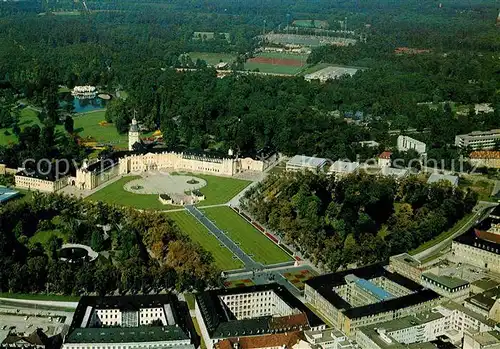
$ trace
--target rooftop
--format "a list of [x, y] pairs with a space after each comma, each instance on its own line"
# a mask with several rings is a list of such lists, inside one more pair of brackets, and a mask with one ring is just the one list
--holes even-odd
[[450, 289], [455, 289], [460, 287], [469, 285], [469, 282], [466, 281], [461, 279], [445, 275], [441, 275], [439, 276], [433, 273], [430, 272], [422, 274], [422, 277], [424, 277], [446, 287]]
[[472, 159], [500, 159], [500, 151], [474, 151], [469, 154], [469, 158]]
[[[240, 288], [211, 290], [200, 293], [196, 295], [196, 300], [208, 332], [211, 338], [247, 336], [270, 333], [297, 331], [311, 327], [316, 327], [324, 324], [322, 320], [315, 315], [312, 311], [296, 298], [284, 287], [276, 283], [259, 285]], [[300, 313], [289, 316], [278, 317], [266, 316], [237, 320], [225, 304], [220, 300], [220, 296], [259, 292], [264, 291], [272, 291], [292, 309], [297, 309]]]
[[450, 310], [454, 310], [459, 311], [476, 320], [493, 328], [495, 327], [496, 323], [496, 322], [490, 319], [488, 319], [481, 315], [469, 309], [462, 305], [452, 301], [448, 301], [436, 307], [437, 310], [441, 307]]
[[500, 333], [497, 331], [491, 331], [487, 332], [477, 333], [472, 336], [476, 342], [477, 342], [483, 347], [489, 346], [500, 343]]
[[327, 162], [328, 160], [324, 158], [311, 157], [302, 155], [296, 155], [290, 159], [287, 163], [287, 166], [302, 167], [312, 167], [316, 168], [324, 166]]
[[392, 154], [392, 153], [393, 152], [385, 151], [381, 153], [378, 157], [381, 159], [390, 159]]
[[303, 337], [300, 332], [292, 332], [288, 333], [271, 334], [260, 336], [234, 337], [216, 343], [215, 347], [219, 349], [234, 349], [234, 344], [238, 343], [238, 348], [244, 349], [265, 348], [272, 348], [283, 347], [290, 348], [294, 345], [298, 343]]
[[178, 340], [185, 340], [189, 338], [183, 330], [177, 326], [164, 326], [160, 327], [150, 326], [138, 326], [140, 327], [126, 328], [117, 327], [101, 328], [79, 328], [69, 333], [65, 340], [66, 343], [117, 343], [140, 342], [171, 341]]
[[500, 286], [495, 287], [480, 293], [475, 295], [467, 299], [466, 302], [470, 303], [486, 311], [488, 311], [492, 308], [495, 303], [497, 298], [500, 297]]
[[475, 286], [483, 290], [488, 290], [499, 285], [500, 284], [496, 281], [492, 279], [488, 278], [483, 278], [472, 282], [471, 286], [472, 285]]
[[[331, 303], [338, 309], [343, 310], [345, 315], [351, 318], [357, 318], [392, 311], [438, 298], [440, 296], [433, 291], [428, 289], [413, 281], [396, 273], [389, 272], [381, 263], [375, 264], [351, 270], [345, 270], [340, 272], [321, 275], [310, 279], [305, 282], [306, 285], [314, 289], [324, 298]], [[349, 273], [361, 278], [369, 280], [378, 277], [384, 277], [404, 287], [413, 292], [412, 294], [387, 300], [383, 302], [376, 303], [354, 308], [333, 290], [333, 288], [346, 284], [345, 278]]]
[[357, 170], [360, 166], [359, 162], [354, 162], [338, 160], [333, 163], [328, 172], [331, 173], [335, 172], [338, 173], [351, 173]]
[[391, 176], [401, 178], [406, 176], [410, 173], [409, 169], [403, 168], [397, 168], [389, 167], [385, 166], [387, 167], [383, 167], [381, 171], [381, 174], [387, 176]]
[[402, 253], [404, 254], [401, 254], [390, 257], [391, 260], [395, 260], [406, 263], [407, 264], [413, 267], [417, 268], [421, 266], [421, 261], [412, 256], [407, 253]]

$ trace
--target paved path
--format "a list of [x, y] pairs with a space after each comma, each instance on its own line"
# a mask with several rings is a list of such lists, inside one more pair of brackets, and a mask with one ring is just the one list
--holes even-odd
[[190, 214], [192, 215], [210, 231], [220, 241], [236, 256], [244, 263], [245, 269], [250, 270], [262, 269], [263, 265], [256, 262], [250, 257], [231, 239], [211, 221], [202, 213], [199, 209], [192, 205], [186, 205], [185, 207]]
[[30, 305], [38, 305], [50, 307], [61, 308], [77, 308], [78, 302], [53, 301], [34, 300], [26, 299], [4, 298], [0, 298], [0, 304], [7, 304]]
[[422, 261], [436, 254], [438, 254], [444, 249], [451, 245], [451, 241], [456, 237], [464, 233], [480, 221], [487, 217], [494, 207], [495, 207], [499, 204], [495, 203], [487, 202], [483, 201], [479, 201], [475, 208], [475, 214], [459, 229], [453, 234], [449, 237], [442, 241], [415, 255], [416, 258]]

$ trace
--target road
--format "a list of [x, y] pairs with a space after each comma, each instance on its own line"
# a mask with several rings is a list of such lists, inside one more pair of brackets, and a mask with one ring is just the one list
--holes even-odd
[[487, 217], [494, 207], [495, 207], [499, 204], [490, 202], [479, 201], [475, 208], [476, 212], [464, 225], [453, 234], [449, 237], [442, 241], [415, 255], [416, 258], [422, 261], [427, 259], [439, 253], [450, 246], [453, 239], [458, 236], [464, 233], [480, 221]]
[[256, 262], [249, 256], [231, 239], [211, 221], [202, 213], [199, 209], [192, 205], [186, 205], [185, 207], [187, 211], [197, 219], [201, 223], [221, 242], [235, 255], [244, 263], [245, 269], [249, 270], [253, 270], [262, 269], [263, 265]]

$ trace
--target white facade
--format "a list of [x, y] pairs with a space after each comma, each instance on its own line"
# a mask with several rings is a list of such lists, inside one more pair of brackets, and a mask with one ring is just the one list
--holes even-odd
[[59, 179], [52, 181], [39, 178], [35, 177], [31, 177], [17, 174], [15, 176], [15, 186], [18, 188], [40, 191], [45, 192], [55, 192], [67, 186], [69, 177], [63, 177]]
[[486, 246], [486, 244], [481, 243], [481, 239], [476, 242], [476, 246], [472, 246], [465, 244], [459, 242], [454, 240], [452, 243], [452, 254], [462, 262], [479, 268], [498, 273], [500, 273], [500, 261], [499, 248], [497, 247], [496, 249], [492, 248], [488, 251], [479, 247], [482, 245]]
[[416, 153], [422, 154], [426, 152], [426, 144], [422, 142], [407, 136], [405, 136], [399, 135], [397, 141], [397, 147], [399, 151], [407, 151], [411, 149], [413, 149], [418, 152]]
[[128, 148], [129, 150], [133, 150], [133, 146], [136, 142], [140, 142], [140, 134], [137, 123], [137, 122], [134, 116], [128, 135], [129, 144]]
[[261, 292], [255, 292], [220, 296], [220, 298], [229, 308], [238, 320], [263, 316], [285, 316], [292, 315], [297, 313], [272, 291], [263, 291]]
[[462, 148], [469, 147], [474, 150], [481, 149], [492, 149], [500, 138], [500, 130], [496, 129], [495, 130], [485, 131], [475, 131], [468, 134], [459, 135], [455, 136], [455, 146]]

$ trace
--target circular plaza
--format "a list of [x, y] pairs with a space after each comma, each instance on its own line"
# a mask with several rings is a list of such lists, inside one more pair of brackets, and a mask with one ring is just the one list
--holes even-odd
[[129, 192], [136, 194], [161, 194], [165, 193], [180, 194], [202, 188], [207, 185], [206, 181], [197, 177], [189, 175], [174, 175], [166, 173], [160, 173], [154, 174], [148, 173], [147, 175], [143, 175], [142, 177], [128, 182], [124, 185], [124, 189]]

